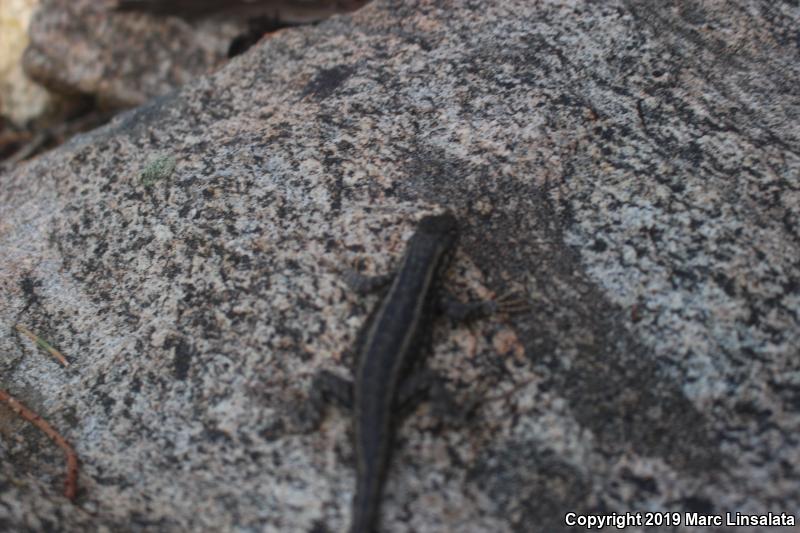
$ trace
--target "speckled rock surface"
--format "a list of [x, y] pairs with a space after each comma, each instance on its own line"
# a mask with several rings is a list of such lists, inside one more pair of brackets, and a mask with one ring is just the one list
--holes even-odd
[[21, 58], [27, 42], [27, 30], [31, 16], [37, 5], [37, 0], [6, 0], [0, 4], [0, 121], [6, 119], [21, 128], [32, 119], [44, 113], [49, 102], [47, 92], [25, 76], [21, 66]]
[[[348, 521], [354, 480], [348, 418], [333, 410], [316, 434], [292, 434], [284, 421], [300, 405], [313, 372], [323, 367], [346, 373], [345, 355], [374, 301], [348, 292], [338, 268], [361, 261], [367, 271], [384, 272], [395, 263], [417, 217], [446, 205], [464, 222], [461, 246], [447, 284], [460, 298], [492, 296], [512, 288], [525, 289], [532, 301], [531, 313], [462, 325], [438, 322], [431, 365], [447, 376], [450, 390], [465, 401], [482, 398], [466, 425], [448, 426], [423, 405], [402, 425], [383, 503], [382, 531], [561, 531], [566, 513], [683, 512], [799, 513], [800, 348], [800, 191], [800, 100], [797, 37], [800, 8], [792, 2], [457, 2], [378, 0], [355, 14], [279, 34], [213, 74], [121, 118], [0, 179], [0, 354], [1, 384], [61, 429], [82, 457], [81, 491], [75, 507], [61, 497], [62, 457], [45, 438], [0, 408], [0, 521], [18, 531], [59, 523], [67, 531], [106, 530], [343, 531]], [[41, 333], [72, 360], [66, 371], [12, 330], [17, 322]], [[753, 525], [736, 531], [769, 531]]]
[[208, 73], [224, 63], [229, 45], [233, 39], [247, 28], [246, 21], [210, 19], [188, 22], [175, 17], [155, 18], [147, 15], [115, 12], [116, 0], [41, 0], [41, 6], [30, 26], [30, 43], [24, 55], [23, 65], [28, 75], [55, 92], [71, 95], [94, 96], [102, 106], [123, 107], [141, 104], [151, 97], [162, 95], [199, 75]]

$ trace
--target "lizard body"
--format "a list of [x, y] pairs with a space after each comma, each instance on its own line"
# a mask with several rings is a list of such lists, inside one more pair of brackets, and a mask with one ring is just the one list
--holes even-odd
[[392, 447], [395, 418], [394, 414], [399, 405], [403, 381], [424, 356], [430, 342], [433, 315], [435, 310], [439, 276], [446, 270], [457, 239], [456, 220], [450, 213], [423, 218], [408, 244], [400, 266], [390, 287], [368, 323], [359, 349], [353, 389], [354, 416], [357, 465], [357, 484], [350, 533], [372, 533], [377, 522], [379, 505]]

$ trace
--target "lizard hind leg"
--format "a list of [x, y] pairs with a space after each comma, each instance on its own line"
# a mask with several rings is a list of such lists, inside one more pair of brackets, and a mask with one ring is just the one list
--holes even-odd
[[351, 381], [341, 377], [327, 370], [322, 370], [315, 375], [310, 386], [306, 403], [301, 408], [297, 414], [296, 420], [300, 432], [309, 432], [318, 428], [324, 417], [326, 409], [330, 404], [346, 410], [352, 409], [353, 403], [353, 385]]
[[397, 393], [395, 405], [399, 415], [403, 417], [408, 415], [424, 401], [430, 401], [433, 415], [451, 426], [461, 426], [472, 410], [472, 405], [466, 408], [457, 401], [445, 386], [445, 379], [441, 375], [434, 371], [426, 368], [411, 375], [401, 382]]

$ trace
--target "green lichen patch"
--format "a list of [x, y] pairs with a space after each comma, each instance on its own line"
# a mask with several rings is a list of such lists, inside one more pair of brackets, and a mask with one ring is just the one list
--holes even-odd
[[153, 185], [158, 181], [169, 178], [173, 172], [176, 166], [176, 161], [173, 157], [165, 155], [158, 155], [147, 163], [140, 175], [141, 182], [145, 187], [149, 187]]

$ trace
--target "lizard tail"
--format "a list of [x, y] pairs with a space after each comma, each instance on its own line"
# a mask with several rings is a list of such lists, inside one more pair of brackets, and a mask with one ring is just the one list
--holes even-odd
[[378, 512], [381, 495], [381, 489], [379, 480], [373, 479], [359, 479], [355, 497], [353, 501], [353, 507], [351, 523], [349, 533], [374, 533], [376, 529], [378, 516]]

